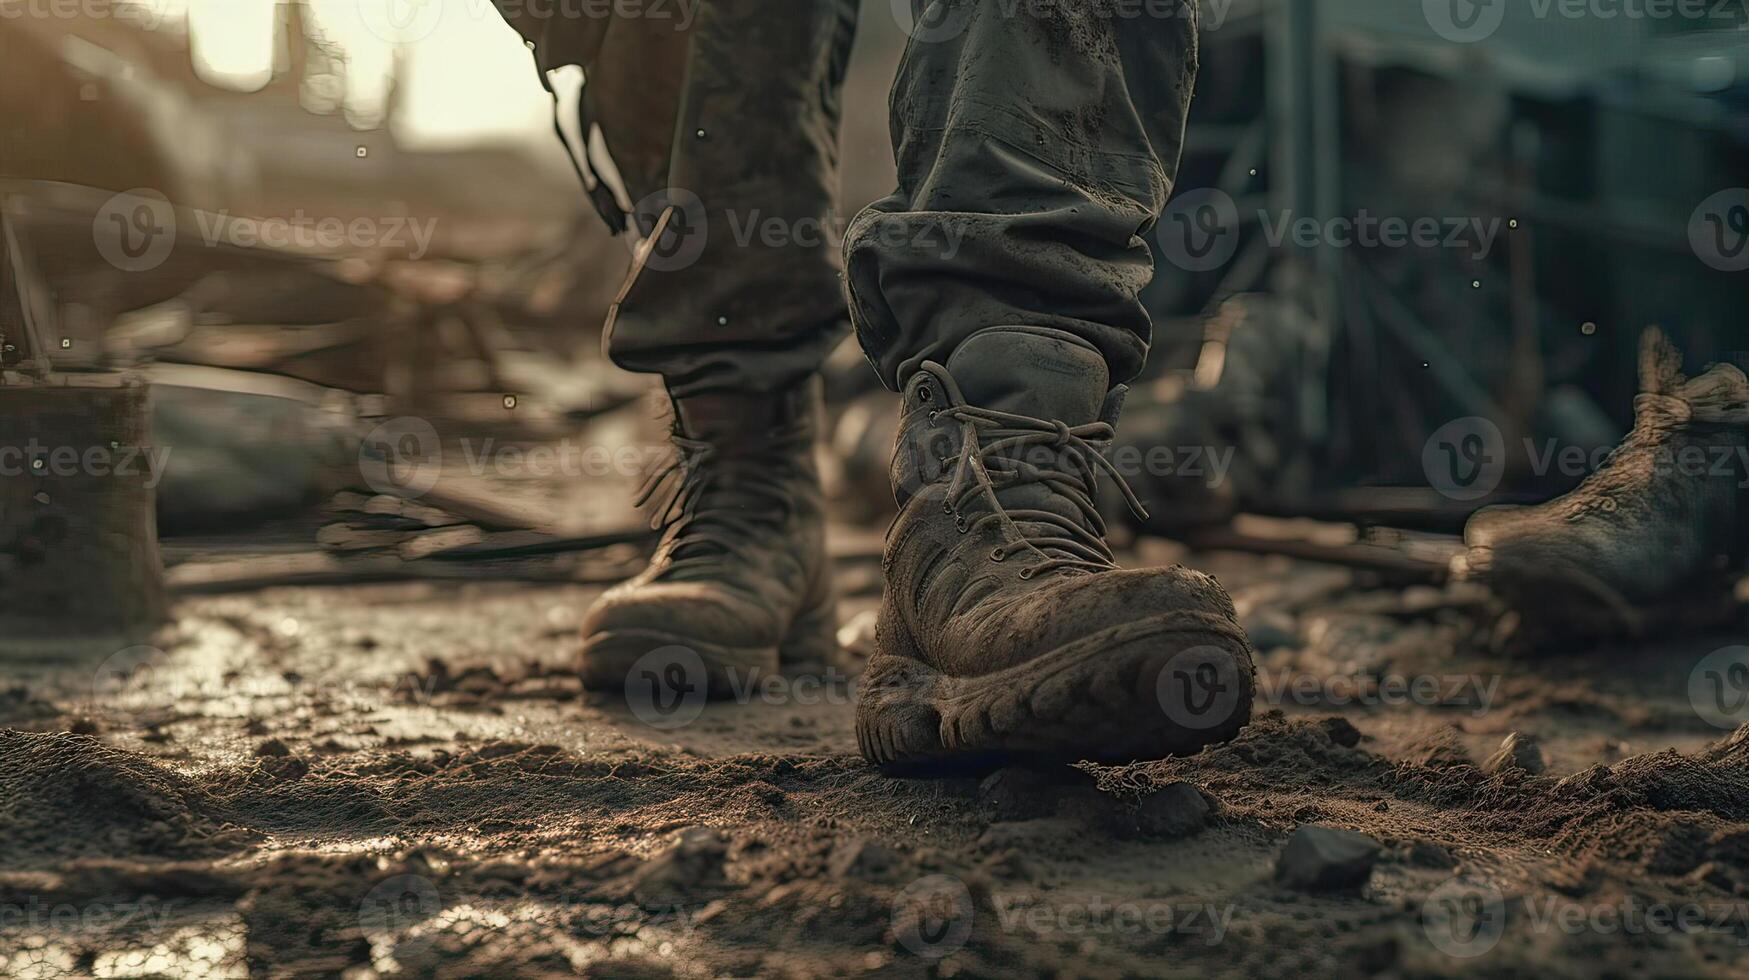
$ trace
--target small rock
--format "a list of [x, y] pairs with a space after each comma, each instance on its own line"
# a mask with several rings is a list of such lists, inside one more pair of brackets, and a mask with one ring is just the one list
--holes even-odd
[[1512, 731], [1503, 741], [1497, 751], [1483, 763], [1484, 771], [1494, 774], [1517, 769], [1535, 776], [1545, 772], [1546, 766], [1537, 738]]
[[1260, 653], [1280, 648], [1296, 646], [1299, 642], [1297, 619], [1282, 609], [1270, 607], [1260, 607], [1241, 619], [1241, 625], [1247, 634], [1254, 649]]
[[1174, 782], [1143, 798], [1137, 809], [1136, 819], [1140, 830], [1146, 835], [1167, 839], [1176, 839], [1191, 836], [1203, 828], [1207, 822], [1210, 812], [1208, 800], [1193, 786], [1184, 782]]
[[277, 739], [270, 739], [261, 743], [256, 749], [255, 753], [258, 758], [283, 758], [291, 755], [290, 749], [281, 741]]
[[1351, 892], [1360, 890], [1368, 881], [1380, 850], [1379, 842], [1364, 834], [1316, 825], [1302, 825], [1292, 834], [1277, 863], [1276, 880], [1287, 887], [1307, 892]]

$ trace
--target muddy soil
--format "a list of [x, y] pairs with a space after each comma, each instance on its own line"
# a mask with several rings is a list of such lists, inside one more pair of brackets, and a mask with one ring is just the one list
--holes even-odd
[[[6, 664], [0, 711], [0, 973], [9, 976], [1144, 976], [1744, 975], [1749, 968], [1749, 731], [1705, 704], [1749, 689], [1714, 653], [1744, 642], [1745, 631], [1527, 657], [1497, 653], [1497, 612], [1472, 592], [1382, 588], [1336, 568], [1148, 545], [1131, 562], [1187, 561], [1223, 577], [1260, 645], [1257, 720], [1242, 738], [1194, 757], [1127, 766], [928, 780], [888, 780], [856, 757], [852, 723], [857, 657], [754, 683], [730, 703], [657, 705], [583, 693], [569, 671], [578, 620], [596, 587], [428, 583], [281, 590], [185, 600], [157, 644], [77, 662]], [[878, 582], [865, 556], [841, 562], [852, 641]], [[1299, 830], [1312, 866], [1281, 875], [1282, 853]]]

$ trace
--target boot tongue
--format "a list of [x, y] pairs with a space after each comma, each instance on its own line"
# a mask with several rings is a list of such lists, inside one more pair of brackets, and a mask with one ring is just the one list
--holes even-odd
[[[966, 402], [975, 407], [1077, 426], [1100, 420], [1109, 384], [1109, 371], [1101, 353], [1069, 333], [1040, 327], [1006, 327], [984, 330], [960, 344], [946, 365]], [[1071, 500], [1044, 482], [1019, 482], [999, 488], [996, 498], [1009, 510], [1049, 511], [1084, 527], [1088, 519]], [[1022, 531], [1060, 538], [1063, 529], [1045, 523], [1020, 521]]]
[[1075, 426], [1099, 421], [1109, 386], [1109, 371], [1103, 356], [1094, 348], [1070, 333], [1043, 327], [1001, 327], [981, 331], [960, 344], [945, 365], [970, 405]]

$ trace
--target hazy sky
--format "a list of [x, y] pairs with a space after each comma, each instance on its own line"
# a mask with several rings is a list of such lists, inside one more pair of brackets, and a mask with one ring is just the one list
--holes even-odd
[[[528, 52], [517, 34], [501, 21], [490, 0], [310, 0], [309, 6], [323, 35], [346, 51], [350, 67], [350, 97], [362, 106], [380, 103], [395, 42], [406, 50], [406, 75], [402, 80], [405, 111], [396, 133], [411, 145], [451, 145], [485, 139], [550, 140], [550, 102], [536, 80]], [[272, 28], [275, 0], [143, 0], [157, 15], [173, 20], [187, 13], [197, 66], [213, 81], [249, 90], [265, 82], [272, 61]]]

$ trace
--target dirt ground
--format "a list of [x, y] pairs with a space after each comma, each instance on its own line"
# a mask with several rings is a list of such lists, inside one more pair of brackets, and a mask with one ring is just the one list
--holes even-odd
[[[1186, 758], [1122, 767], [933, 780], [885, 779], [856, 756], [852, 722], [857, 657], [760, 682], [734, 701], [659, 711], [633, 698], [584, 694], [569, 671], [580, 615], [599, 587], [501, 583], [404, 583], [187, 598], [158, 642], [92, 661], [8, 665], [0, 701], [0, 971], [6, 976], [948, 976], [1331, 975], [1742, 976], [1749, 965], [1749, 730], [1707, 714], [1705, 695], [1749, 692], [1725, 660], [1746, 631], [1529, 658], [1491, 653], [1498, 612], [1463, 589], [1387, 589], [1335, 567], [1146, 544], [1131, 563], [1187, 562], [1222, 577], [1259, 645], [1260, 693], [1253, 726], [1238, 741]], [[1359, 831], [1378, 843], [1371, 874], [1327, 890], [1277, 877], [1279, 855], [1298, 827]], [[852, 646], [879, 583], [868, 553], [838, 559]], [[1524, 735], [1510, 765], [1490, 758], [1512, 732]]]

